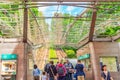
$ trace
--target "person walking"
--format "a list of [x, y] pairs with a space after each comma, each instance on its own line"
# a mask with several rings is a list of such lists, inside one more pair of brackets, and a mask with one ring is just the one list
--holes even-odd
[[84, 65], [80, 62], [82, 61], [78, 60], [76, 66], [75, 65], [76, 73], [77, 80], [85, 80]]
[[37, 66], [38, 65], [34, 65], [33, 74], [34, 80], [39, 80], [40, 71]]
[[57, 68], [56, 66], [58, 76], [58, 80], [65, 80], [66, 79], [65, 75], [66, 77], [66, 69], [64, 65], [60, 62], [57, 66]]
[[68, 61], [70, 60], [66, 60], [66, 63], [64, 64], [66, 68], [67, 72], [66, 76], [66, 80], [72, 80], [73, 76], [72, 78], [72, 74], [74, 73], [74, 68], [71, 62]]
[[47, 76], [45, 72], [42, 72], [41, 79], [42, 80], [48, 80]]
[[113, 80], [113, 79], [110, 74], [111, 73], [107, 70], [107, 66], [105, 65], [102, 66], [102, 70], [101, 74], [102, 80]]
[[51, 62], [50, 60], [49, 63], [46, 64], [44, 68], [44, 70], [47, 74], [49, 70], [48, 71], [50, 64], [51, 66], [50, 62]]
[[53, 61], [50, 61], [50, 65], [48, 71], [49, 76], [49, 80], [56, 80], [57, 71]]

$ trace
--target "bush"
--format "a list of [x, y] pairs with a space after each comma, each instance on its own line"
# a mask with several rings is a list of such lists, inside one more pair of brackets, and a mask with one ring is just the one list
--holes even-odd
[[66, 48], [65, 53], [67, 54], [68, 58], [76, 58], [76, 54], [74, 50], [67, 50]]
[[57, 57], [56, 53], [54, 49], [50, 49], [49, 52], [49, 59], [57, 59]]

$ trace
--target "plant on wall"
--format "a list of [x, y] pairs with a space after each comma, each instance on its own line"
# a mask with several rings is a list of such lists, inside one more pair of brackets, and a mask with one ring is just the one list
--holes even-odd
[[120, 26], [116, 26], [118, 27], [107, 27], [105, 31], [106, 32], [100, 33], [100, 35], [104, 35], [113, 36], [117, 35], [118, 32], [120, 32]]

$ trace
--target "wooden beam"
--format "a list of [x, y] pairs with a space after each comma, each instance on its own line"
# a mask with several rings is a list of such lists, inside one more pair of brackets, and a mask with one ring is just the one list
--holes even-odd
[[[39, 5], [43, 6], [41, 5], [48, 6], [56, 6], [60, 5], [67, 6], [65, 5], [70, 6], [79, 6], [90, 5], [94, 5], [94, 3], [84, 3], [78, 2], [76, 3], [72, 2], [68, 2], [58, 3], [54, 3], [50, 2], [52, 3], [48, 2], [42, 2], [38, 3], [36, 2], [32, 2], [30, 3], [25, 3], [28, 5]], [[96, 5], [119, 5], [120, 3], [109, 3], [105, 2], [107, 3], [99, 3]], [[20, 4], [18, 5], [22, 5], [24, 4]]]
[[112, 37], [112, 38], [114, 41], [120, 38], [120, 33], [116, 34], [118, 35]]
[[84, 43], [79, 45], [79, 48], [78, 46], [77, 50], [87, 45], [88, 44], [90, 43], [88, 41]]
[[24, 69], [23, 69], [24, 71], [23, 76], [24, 74], [23, 79], [23, 80], [27, 80], [27, 55], [28, 51], [27, 46], [28, 48], [27, 43], [27, 37], [28, 23], [28, 9], [26, 7], [27, 7], [26, 2], [27, 4], [28, 0], [24, 0], [24, 3], [23, 3], [25, 7], [24, 9], [24, 18], [23, 31], [23, 36], [24, 50], [24, 56], [23, 57], [24, 61], [23, 59], [24, 63]]
[[96, 19], [97, 15], [97, 10], [95, 9], [93, 9], [93, 12], [91, 25], [89, 35], [89, 40], [90, 42], [93, 41], [93, 37], [95, 26]]
[[[23, 42], [26, 43], [27, 43], [27, 35], [28, 23], [28, 9], [25, 7], [27, 6], [25, 3], [24, 13], [24, 18], [23, 31]], [[27, 0], [25, 0], [25, 2], [26, 4]]]
[[102, 2], [114, 2], [115, 1], [116, 2], [120, 0], [32, 0], [32, 2], [97, 2], [95, 1]]
[[52, 18], [61, 19], [59, 18], [68, 19], [73, 18], [74, 19], [79, 18], [81, 17], [76, 17], [78, 16], [74, 17], [71, 16], [69, 17], [60, 16], [62, 17], [57, 16], [59, 17], [54, 16], [52, 17], [48, 16], [46, 17], [36, 17], [34, 18], [43, 19], [54, 19]]

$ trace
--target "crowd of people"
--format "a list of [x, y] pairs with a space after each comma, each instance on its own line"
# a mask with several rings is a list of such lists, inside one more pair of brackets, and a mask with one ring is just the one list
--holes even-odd
[[51, 61], [47, 64], [46, 63], [45, 69], [44, 69], [47, 74], [48, 77], [49, 75], [48, 79], [49, 77], [49, 80], [73, 80], [73, 75], [76, 71], [76, 75], [75, 75], [77, 80], [84, 80], [85, 73], [84, 72], [84, 68], [83, 63], [82, 65], [80, 60], [78, 60], [78, 62], [75, 67], [75, 69], [73, 66], [71, 62], [68, 61], [70, 60], [66, 60], [66, 61], [62, 63], [63, 62], [57, 62], [57, 63], [55, 66], [54, 63], [55, 62]]
[[[73, 65], [70, 61], [69, 63], [69, 60], [67, 60], [63, 62], [61, 61], [62, 62], [57, 62], [56, 66], [53, 61], [51, 61], [45, 65], [45, 67], [41, 77], [41, 80], [73, 80], [73, 73], [75, 78], [77, 80], [84, 80], [85, 76], [84, 70], [84, 66], [79, 59], [75, 67]], [[34, 80], [39, 80], [40, 71], [36, 66], [38, 65], [34, 65], [33, 76], [34, 76]]]
[[[69, 63], [69, 60], [64, 61], [66, 62], [57, 62], [57, 63], [55, 66], [54, 63], [55, 62], [51, 61], [45, 65], [44, 70], [42, 73], [41, 79], [39, 78], [40, 72], [40, 71], [37, 67], [37, 65], [34, 65], [33, 76], [34, 76], [34, 80], [73, 80], [73, 76], [75, 80], [85, 80], [85, 72], [84, 72], [85, 70], [84, 65], [80, 62], [82, 61], [78, 60], [76, 65], [74, 68], [73, 65], [70, 61]], [[113, 80], [111, 76], [109, 71], [107, 70], [107, 66], [105, 65], [102, 66], [101, 76], [101, 80]]]

